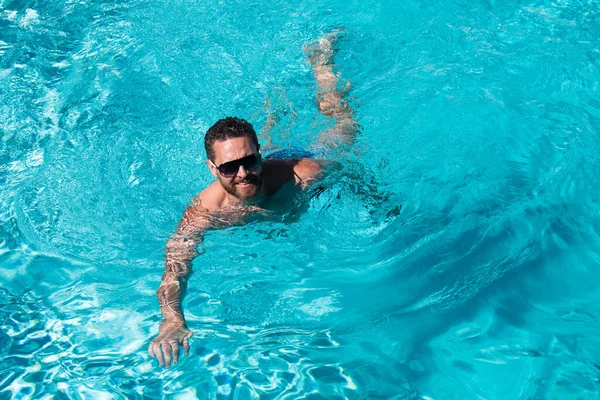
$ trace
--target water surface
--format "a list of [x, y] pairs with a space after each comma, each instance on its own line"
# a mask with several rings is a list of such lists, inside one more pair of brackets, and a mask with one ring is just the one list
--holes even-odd
[[[0, 398], [207, 398], [230, 399], [596, 398], [599, 391], [599, 226], [600, 10], [594, 1], [451, 1], [439, 6], [428, 2], [219, 2], [70, 1], [0, 0]], [[161, 277], [164, 245], [190, 200], [213, 179], [204, 164], [203, 133], [218, 119], [230, 114], [249, 119], [259, 130], [271, 115], [278, 123], [261, 138], [266, 151], [311, 144], [331, 123], [317, 112], [314, 100], [316, 85], [302, 47], [339, 26], [348, 31], [338, 44], [335, 69], [352, 84], [351, 101], [363, 129], [351, 154], [338, 155], [344, 169], [324, 180], [325, 191], [308, 192], [294, 214], [262, 219], [207, 234], [184, 304], [193, 337], [191, 355], [169, 370], [160, 369], [145, 351], [161, 320], [155, 295]]]

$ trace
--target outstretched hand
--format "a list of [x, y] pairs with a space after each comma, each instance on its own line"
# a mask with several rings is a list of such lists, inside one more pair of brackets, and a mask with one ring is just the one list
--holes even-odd
[[148, 350], [149, 355], [153, 358], [157, 358], [160, 366], [165, 365], [168, 369], [171, 364], [175, 365], [178, 361], [180, 353], [180, 346], [183, 346], [186, 357], [189, 352], [189, 344], [188, 339], [194, 334], [181, 322], [172, 322], [164, 321], [159, 328], [159, 335], [151, 341]]

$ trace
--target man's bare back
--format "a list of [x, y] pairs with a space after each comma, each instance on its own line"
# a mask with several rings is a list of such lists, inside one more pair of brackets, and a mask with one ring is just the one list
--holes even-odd
[[[288, 184], [304, 189], [322, 174], [324, 161], [307, 158], [291, 158], [283, 160], [263, 160], [255, 131], [247, 121], [231, 117], [220, 120], [208, 130], [204, 140], [208, 158], [206, 163], [216, 180], [200, 193], [187, 208], [175, 232], [166, 244], [165, 270], [157, 295], [164, 320], [160, 326], [158, 336], [151, 341], [148, 351], [151, 357], [156, 357], [161, 365], [169, 366], [178, 362], [181, 345], [187, 356], [189, 349], [188, 339], [193, 335], [187, 327], [181, 305], [191, 272], [191, 262], [197, 254], [197, 247], [201, 242], [204, 231], [234, 223], [248, 213], [261, 210], [268, 198], [279, 192]], [[323, 134], [324, 144], [352, 143], [359, 125], [353, 120], [353, 112], [341, 91], [337, 89], [338, 80], [333, 71], [333, 43], [340, 32], [323, 37], [309, 48], [309, 58], [320, 90], [317, 94], [317, 103], [320, 113], [335, 119], [335, 127]], [[215, 215], [225, 212], [233, 218], [224, 224]]]

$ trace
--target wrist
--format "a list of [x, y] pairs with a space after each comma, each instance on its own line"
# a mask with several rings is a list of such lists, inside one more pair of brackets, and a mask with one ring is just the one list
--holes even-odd
[[163, 332], [164, 331], [171, 331], [181, 329], [187, 329], [187, 327], [184, 321], [180, 320], [165, 320], [160, 324], [159, 331]]
[[171, 317], [167, 318], [164, 318], [162, 324], [167, 324], [173, 326], [181, 326], [185, 327], [186, 325], [185, 320], [181, 319], [183, 318], [175, 317]]

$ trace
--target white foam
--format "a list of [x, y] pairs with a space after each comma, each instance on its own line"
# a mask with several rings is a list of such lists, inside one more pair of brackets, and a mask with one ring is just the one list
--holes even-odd
[[313, 317], [319, 317], [325, 315], [329, 313], [340, 311], [341, 309], [340, 307], [336, 307], [332, 304], [335, 304], [335, 300], [329, 296], [325, 297], [322, 297], [314, 300], [309, 303], [304, 305], [299, 308], [306, 314]]
[[69, 61], [64, 60], [63, 61], [55, 63], [52, 64], [53, 67], [58, 68], [66, 68], [72, 65], [68, 62]]
[[7, 10], [5, 10], [6, 17], [9, 21], [13, 21], [16, 20], [17, 16], [17, 11]]
[[25, 16], [20, 20], [19, 25], [22, 27], [28, 27], [32, 25], [33, 24], [38, 24], [39, 22], [39, 15], [37, 11], [33, 9], [28, 8], [26, 11]]

